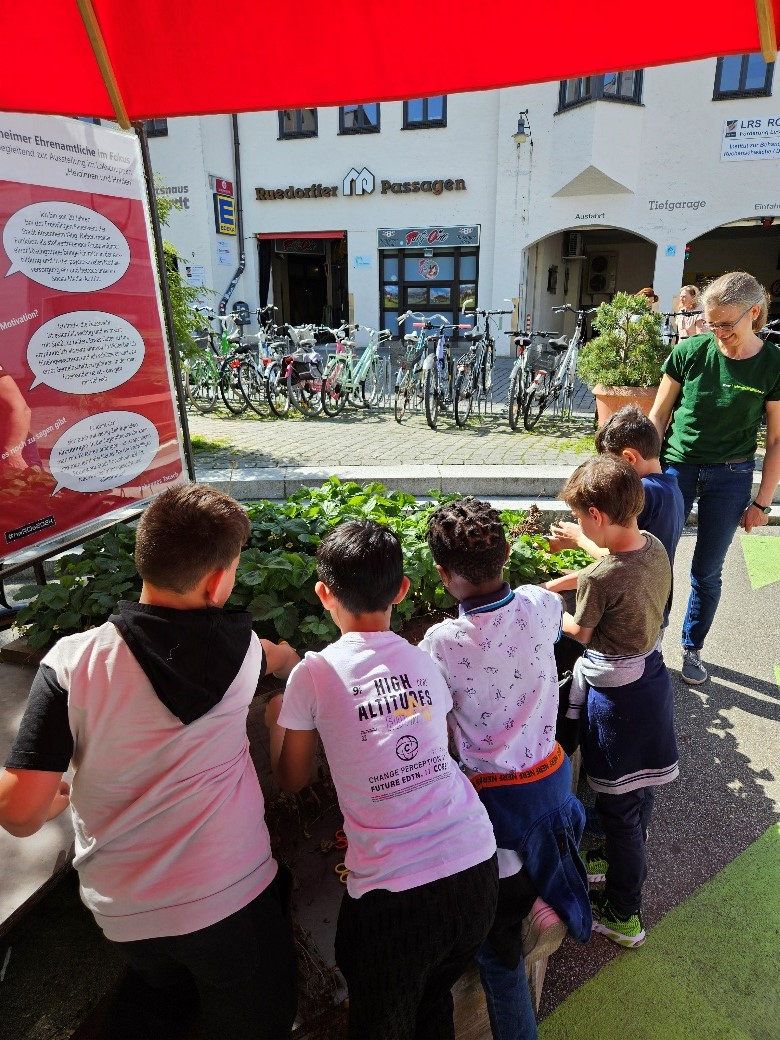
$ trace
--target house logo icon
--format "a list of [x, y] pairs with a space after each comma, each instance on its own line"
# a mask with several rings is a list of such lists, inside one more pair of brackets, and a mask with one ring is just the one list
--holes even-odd
[[343, 183], [342, 192], [344, 196], [368, 194], [373, 193], [375, 186], [375, 179], [373, 174], [365, 167], [358, 171], [353, 167], [344, 178]]

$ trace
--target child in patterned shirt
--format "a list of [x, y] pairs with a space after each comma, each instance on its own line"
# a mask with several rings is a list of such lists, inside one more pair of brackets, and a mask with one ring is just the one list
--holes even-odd
[[510, 551], [499, 514], [486, 502], [467, 498], [440, 506], [429, 518], [426, 539], [445, 589], [459, 602], [459, 616], [431, 627], [419, 646], [431, 655], [451, 690], [453, 702], [450, 727], [457, 756], [489, 813], [499, 849], [499, 908], [494, 926], [478, 956], [494, 1036], [511, 1035], [503, 1031], [512, 1023], [512, 1035], [527, 1040], [537, 1035], [522, 962], [520, 924], [538, 894], [558, 912], [575, 939], [586, 942], [592, 925], [586, 873], [577, 851], [584, 824], [584, 810], [571, 791], [571, 763], [554, 737], [558, 705], [558, 681], [553, 648], [561, 632], [562, 600], [557, 594], [530, 585], [511, 590], [502, 575]]

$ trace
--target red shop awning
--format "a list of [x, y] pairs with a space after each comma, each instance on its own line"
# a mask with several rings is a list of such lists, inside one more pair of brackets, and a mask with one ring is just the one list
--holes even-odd
[[261, 239], [286, 240], [309, 239], [342, 239], [346, 236], [344, 231], [299, 231], [295, 232], [262, 232], [256, 233], [256, 238]]
[[[677, 0], [656, 0], [651, 8], [626, 5], [625, 0], [603, 0], [595, 7], [576, 0], [557, 0], [544, 4], [510, 0], [492, 0], [479, 4], [450, 0], [397, 0], [391, 5], [340, 0], [299, 0], [293, 5], [267, 0], [234, 0], [226, 7], [209, 0], [188, 0], [185, 5], [149, 0], [37, 0], [17, 4], [6, 0], [0, 11], [0, 38], [4, 39], [0, 109], [30, 113], [120, 117], [120, 122], [148, 118], [380, 101], [517, 85], [761, 50], [767, 60], [773, 60], [780, 12], [780, 0], [715, 0], [687, 14]], [[345, 25], [351, 59], [344, 61]], [[242, 60], [252, 53], [258, 59], [248, 65]]]

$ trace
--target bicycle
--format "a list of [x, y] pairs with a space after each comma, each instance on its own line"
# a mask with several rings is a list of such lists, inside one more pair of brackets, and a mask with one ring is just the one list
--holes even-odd
[[[200, 412], [207, 413], [216, 406], [218, 392], [231, 412], [239, 415], [247, 408], [243, 399], [238, 401], [237, 377], [235, 373], [236, 356], [246, 349], [242, 343], [240, 329], [236, 327], [233, 316], [215, 316], [211, 309], [195, 307], [197, 314], [204, 314], [208, 322], [219, 321], [221, 330], [218, 338], [209, 323], [203, 327], [197, 340], [198, 352], [183, 363], [184, 390], [190, 403]], [[232, 324], [234, 332], [227, 333]]]
[[424, 398], [426, 421], [431, 429], [436, 430], [440, 411], [449, 407], [453, 401], [454, 379], [454, 364], [451, 351], [450, 340], [447, 336], [447, 331], [451, 335], [455, 330], [468, 329], [469, 325], [448, 323], [442, 314], [432, 316], [442, 318], [444, 323], [438, 326], [432, 325], [432, 319], [428, 319], [424, 324], [425, 329], [436, 329], [435, 334], [426, 338], [428, 354], [423, 363], [424, 379]]
[[[512, 310], [476, 310], [477, 325], [465, 333], [464, 338], [470, 342], [470, 350], [458, 360], [454, 389], [453, 410], [456, 423], [461, 428], [465, 427], [470, 415], [475, 401], [478, 413], [483, 404], [486, 411], [488, 397], [492, 388], [492, 373], [495, 351], [495, 339], [491, 331], [490, 320], [492, 316], [513, 314]], [[480, 329], [479, 321], [480, 317], [484, 323]]]
[[361, 326], [368, 334], [368, 344], [356, 362], [354, 341], [346, 338], [347, 331], [360, 331], [361, 325], [343, 326], [337, 330], [329, 330], [336, 336], [337, 344], [335, 353], [328, 355], [323, 375], [321, 395], [323, 412], [330, 417], [338, 415], [349, 402], [358, 407], [367, 408], [376, 404], [379, 399], [382, 384], [387, 382], [382, 377], [383, 362], [378, 353], [379, 345], [392, 339], [392, 333], [386, 329], [380, 331]]
[[416, 333], [408, 333], [403, 336], [404, 353], [400, 360], [394, 388], [394, 418], [400, 424], [409, 409], [418, 411], [422, 408], [424, 397], [423, 357], [426, 352], [426, 336], [424, 325], [418, 320], [425, 317], [420, 313], [409, 310], [397, 318], [399, 330], [410, 317], [418, 319], [415, 324], [420, 330]]
[[574, 386], [579, 349], [586, 339], [585, 318], [596, 312], [597, 308], [575, 309], [569, 303], [559, 307], [552, 307], [553, 313], [574, 312], [577, 316], [575, 331], [570, 341], [564, 336], [545, 340], [541, 343], [533, 340], [527, 351], [525, 364], [532, 377], [524, 394], [523, 409], [523, 419], [525, 430], [532, 431], [550, 400], [554, 403], [555, 414], [570, 417], [573, 410]]
[[257, 343], [257, 357], [252, 349], [242, 357], [237, 371], [239, 388], [249, 407], [258, 415], [265, 415], [263, 406], [268, 404], [266, 385], [268, 369], [275, 357], [271, 344], [276, 328], [272, 321], [274, 306], [269, 305], [255, 310], [260, 329], [256, 335]]

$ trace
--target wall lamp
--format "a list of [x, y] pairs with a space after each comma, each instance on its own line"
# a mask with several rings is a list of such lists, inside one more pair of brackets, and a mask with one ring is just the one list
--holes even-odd
[[532, 148], [533, 142], [531, 132], [530, 122], [528, 116], [528, 110], [524, 110], [519, 115], [518, 119], [517, 130], [512, 136], [515, 143], [518, 148], [528, 139]]

